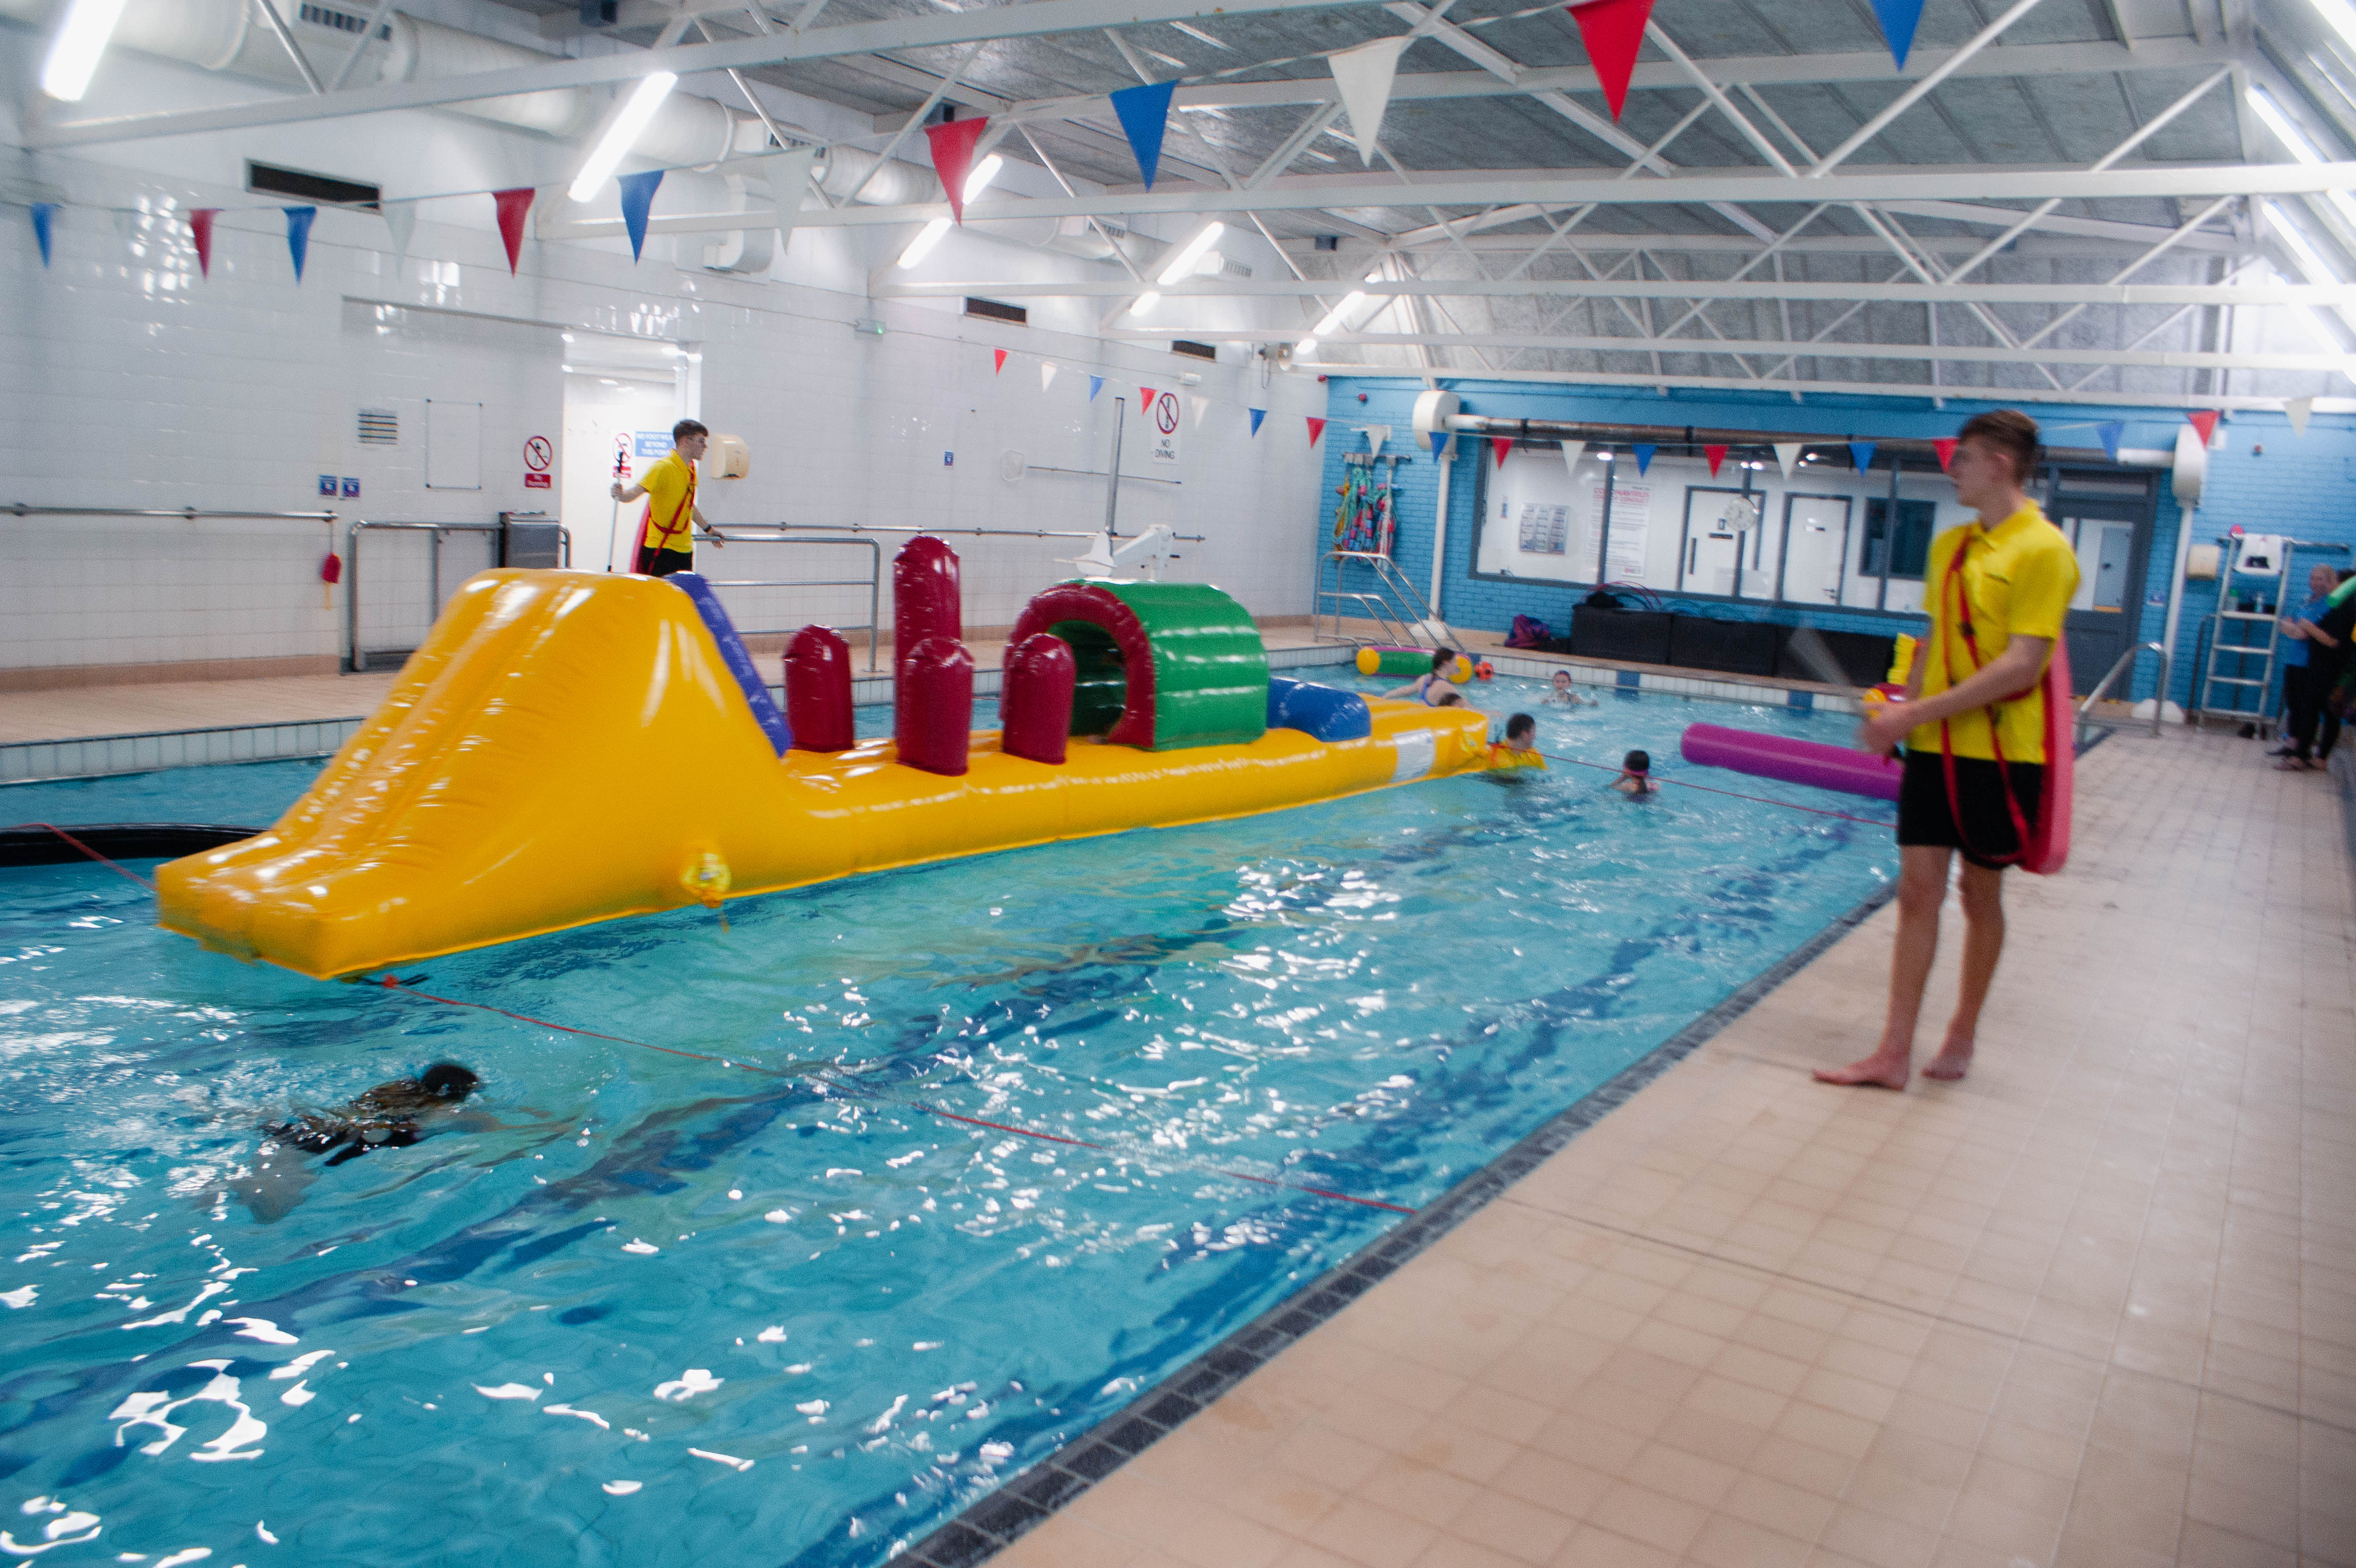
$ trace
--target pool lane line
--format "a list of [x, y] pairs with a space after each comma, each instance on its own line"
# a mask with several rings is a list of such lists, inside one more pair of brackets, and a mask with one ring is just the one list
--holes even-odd
[[[782, 1079], [819, 1083], [857, 1097], [910, 1109], [945, 1120], [1041, 1141], [1107, 1153], [1142, 1164], [1151, 1163], [1148, 1156], [1128, 1154], [1115, 1146], [957, 1113], [917, 1100], [898, 1097], [823, 1075], [786, 1072], [751, 1063], [566, 1025], [489, 1004], [423, 992], [412, 983], [390, 975], [371, 979], [356, 977], [349, 983], [369, 985], [446, 1005], [483, 1011], [515, 1021], [577, 1036], [624, 1044]], [[1178, 1169], [1193, 1164], [1194, 1169], [1231, 1179], [1321, 1197], [1332, 1200], [1405, 1215], [1416, 1214], [1415, 1208], [1181, 1159], [1166, 1162]]]
[[56, 835], [79, 852], [153, 893], [156, 891], [155, 884], [92, 848], [62, 827], [45, 822], [32, 822], [19, 825], [47, 830]]
[[[1675, 779], [1652, 779], [1655, 785], [1666, 784], [1813, 814], [1818, 814], [1876, 827], [1889, 827], [1893, 824], [1888, 821], [1863, 818], [1856, 815], [1716, 788]], [[1574, 766], [1618, 773], [1625, 769], [1571, 757], [1540, 751], [1537, 755]]]

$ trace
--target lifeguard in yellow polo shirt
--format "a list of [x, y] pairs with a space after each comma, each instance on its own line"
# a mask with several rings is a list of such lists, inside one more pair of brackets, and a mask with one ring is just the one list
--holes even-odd
[[1932, 544], [1923, 581], [1931, 625], [1913, 662], [1904, 700], [1872, 711], [1857, 736], [1859, 747], [1881, 755], [1906, 746], [1896, 836], [1901, 851], [1899, 915], [1885, 1028], [1873, 1054], [1844, 1068], [1821, 1069], [1815, 1076], [1830, 1083], [1903, 1089], [1910, 1078], [1913, 1035], [1932, 963], [1953, 855], [1963, 853], [1959, 890], [1966, 928], [1956, 1010], [1925, 1077], [1961, 1079], [1972, 1060], [1976, 1026], [2004, 942], [2001, 873], [2027, 844], [2043, 798], [2045, 711], [2041, 678], [2081, 577], [2074, 550], [2024, 491], [2040, 452], [2036, 424], [2016, 410], [1978, 414], [1965, 424], [1949, 469], [1958, 501], [1978, 512], [1976, 521], [1942, 532]]
[[[674, 449], [649, 467], [641, 479], [626, 489], [616, 480], [610, 490], [616, 499], [626, 502], [644, 495], [648, 499], [634, 570], [639, 574], [659, 576], [691, 570], [694, 528], [709, 525], [696, 505], [697, 476], [693, 464], [702, 456], [708, 442], [708, 427], [694, 420], [681, 420], [673, 426]], [[715, 547], [725, 543], [716, 533], [711, 535]]]

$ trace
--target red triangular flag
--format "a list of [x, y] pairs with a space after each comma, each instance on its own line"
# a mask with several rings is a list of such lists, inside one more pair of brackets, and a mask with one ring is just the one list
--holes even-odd
[[511, 276], [515, 274], [519, 262], [526, 217], [535, 194], [535, 188], [524, 187], [493, 192], [497, 211], [498, 225], [510, 264]]
[[1716, 477], [1729, 451], [1728, 445], [1705, 445], [1703, 449], [1710, 475]]
[[209, 260], [212, 245], [214, 222], [220, 209], [191, 209], [188, 215], [202, 276], [209, 277]]
[[1948, 471], [1959, 442], [1958, 438], [1935, 438], [1933, 443], [1943, 472]]
[[1578, 27], [1588, 55], [1614, 121], [1620, 117], [1633, 70], [1655, 0], [1590, 0], [1586, 4], [1567, 7]]
[[932, 159], [957, 222], [961, 226], [964, 186], [971, 167], [976, 144], [989, 122], [987, 117], [963, 119], [926, 127]]
[[1001, 371], [1008, 357], [1008, 350], [1001, 348], [993, 350], [994, 365], [994, 374]]
[[2219, 412], [2214, 410], [2188, 412], [2187, 417], [2189, 421], [2199, 433], [2205, 446], [2213, 439], [2213, 432], [2220, 417]]
[[1151, 410], [1155, 403], [1157, 395], [1155, 390], [1149, 386], [1141, 386], [1141, 411]]
[[1501, 467], [1513, 448], [1515, 442], [1514, 437], [1491, 437], [1496, 465]]
[[1326, 419], [1314, 416], [1307, 416], [1306, 421], [1309, 431], [1310, 445], [1313, 447], [1317, 443], [1327, 423]]

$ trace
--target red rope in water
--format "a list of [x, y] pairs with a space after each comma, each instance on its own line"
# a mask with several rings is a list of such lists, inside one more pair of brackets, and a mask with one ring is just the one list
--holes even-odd
[[152, 892], [156, 891], [154, 884], [95, 850], [61, 827], [44, 822], [35, 822], [21, 825], [43, 829], [55, 834], [76, 850], [117, 874]]

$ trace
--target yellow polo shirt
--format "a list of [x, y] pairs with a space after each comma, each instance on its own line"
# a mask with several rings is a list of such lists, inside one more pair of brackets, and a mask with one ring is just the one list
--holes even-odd
[[[1944, 532], [1932, 543], [1924, 575], [1924, 602], [1933, 619], [1916, 657], [1922, 661], [1922, 697], [1942, 693], [1998, 658], [2015, 635], [2058, 640], [2081, 577], [2074, 550], [2031, 501], [1991, 529], [1978, 521]], [[2007, 761], [2044, 763], [2044, 696], [2040, 683], [2017, 698], [1998, 703], [1997, 736]], [[1954, 756], [1984, 759], [1995, 757], [1986, 708], [1953, 715], [1945, 724]], [[1908, 749], [1936, 754], [1941, 749], [1941, 725], [1920, 725], [1909, 736]], [[1976, 662], [1961, 629], [1959, 595], [1968, 604], [1978, 655]], [[1949, 565], [1959, 550], [1965, 553], [1953, 582], [1949, 581]]]
[[645, 548], [692, 553], [693, 507], [697, 486], [695, 468], [674, 449], [649, 467], [639, 483], [648, 496], [642, 539]]

